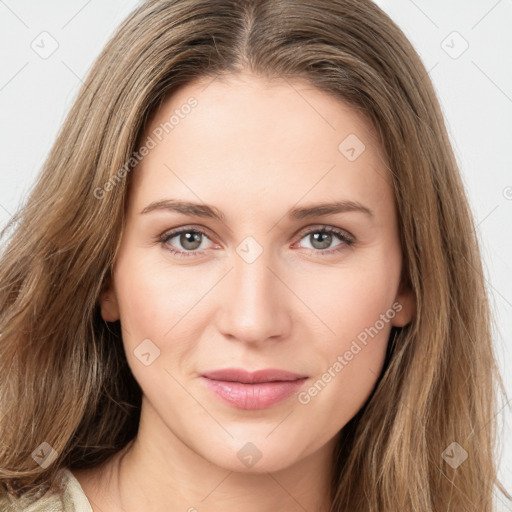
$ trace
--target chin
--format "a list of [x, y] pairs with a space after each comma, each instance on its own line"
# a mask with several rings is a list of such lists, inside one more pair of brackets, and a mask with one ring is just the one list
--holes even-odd
[[297, 448], [290, 446], [287, 452], [281, 443], [280, 449], [274, 446], [269, 441], [265, 442], [252, 441], [234, 443], [235, 446], [230, 446], [220, 452], [216, 452], [213, 454], [205, 454], [205, 458], [216, 465], [230, 471], [241, 473], [264, 474], [270, 472], [276, 472], [287, 468], [295, 463], [297, 458]]

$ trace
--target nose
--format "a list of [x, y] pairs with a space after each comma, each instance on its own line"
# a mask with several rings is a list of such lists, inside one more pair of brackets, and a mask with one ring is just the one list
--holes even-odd
[[218, 313], [217, 317], [217, 328], [224, 336], [250, 344], [261, 344], [271, 339], [276, 340], [284, 338], [289, 334], [292, 325], [291, 310], [294, 296], [283, 281], [276, 263], [264, 252], [254, 261], [250, 263], [235, 254], [233, 268], [223, 281]]

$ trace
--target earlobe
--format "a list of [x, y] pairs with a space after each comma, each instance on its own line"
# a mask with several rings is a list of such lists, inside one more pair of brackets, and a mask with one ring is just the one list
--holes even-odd
[[109, 276], [103, 290], [100, 294], [100, 300], [101, 314], [103, 319], [107, 322], [112, 322], [116, 321], [120, 319], [119, 308], [117, 300], [114, 289], [113, 289], [110, 276]]
[[399, 292], [395, 298], [395, 303], [392, 305], [395, 312], [395, 315], [391, 322], [394, 327], [403, 327], [410, 323], [416, 314], [416, 302], [414, 292], [410, 289]]

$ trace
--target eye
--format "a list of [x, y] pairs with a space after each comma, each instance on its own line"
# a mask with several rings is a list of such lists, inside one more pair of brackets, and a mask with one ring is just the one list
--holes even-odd
[[[158, 241], [169, 251], [179, 257], [190, 257], [203, 255], [206, 249], [199, 250], [205, 239], [209, 239], [207, 235], [204, 231], [187, 227], [184, 227], [165, 233], [159, 237]], [[300, 240], [304, 239], [308, 237], [312, 247], [310, 248], [313, 253], [320, 255], [328, 255], [339, 252], [352, 245], [355, 241], [354, 237], [347, 232], [341, 229], [325, 226], [321, 226], [302, 233]], [[341, 242], [328, 250], [336, 237]], [[176, 244], [180, 245], [184, 250], [175, 248]], [[173, 239], [177, 239], [174, 243], [170, 243]]]
[[[205, 232], [198, 230], [185, 227], [164, 234], [158, 239], [166, 249], [180, 257], [187, 257], [200, 255], [204, 253], [204, 251], [198, 251], [198, 250], [202, 243], [204, 238], [208, 238]], [[176, 249], [169, 243], [175, 238], [178, 240], [174, 243], [179, 243], [185, 250]]]
[[[355, 241], [354, 237], [347, 232], [340, 229], [326, 226], [322, 226], [311, 229], [304, 233], [302, 233], [301, 239], [307, 239], [310, 243], [315, 254], [323, 255], [330, 255], [334, 253], [338, 253], [343, 250], [352, 245]], [[340, 243], [329, 249], [332, 245], [335, 238], [340, 239]]]

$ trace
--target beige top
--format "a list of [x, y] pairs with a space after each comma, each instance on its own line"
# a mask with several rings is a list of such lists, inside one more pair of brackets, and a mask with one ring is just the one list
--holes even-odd
[[23, 497], [13, 503], [3, 508], [2, 500], [0, 498], [0, 510], [7, 512], [93, 512], [91, 505], [78, 481], [69, 469], [62, 467], [62, 500], [57, 494], [48, 495], [44, 495], [32, 504], [28, 505], [23, 503]]

